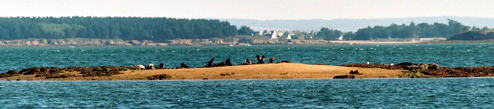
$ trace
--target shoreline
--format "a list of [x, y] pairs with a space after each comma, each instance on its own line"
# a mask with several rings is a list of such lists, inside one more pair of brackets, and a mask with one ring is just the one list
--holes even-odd
[[432, 41], [385, 41], [363, 40], [348, 40], [338, 41], [316, 40], [258, 40], [251, 42], [238, 42], [239, 38], [225, 39], [216, 38], [206, 39], [172, 39], [167, 42], [153, 42], [153, 40], [132, 40], [110, 39], [102, 39], [80, 38], [68, 38], [66, 39], [27, 39], [5, 40], [0, 40], [0, 47], [62, 47], [69, 46], [67, 47], [76, 46], [93, 46], [97, 47], [104, 46], [121, 46], [125, 47], [132, 46], [244, 46], [271, 45], [342, 45], [365, 44], [371, 45], [378, 44], [431, 44], [454, 43], [494, 43], [494, 40], [454, 40]]

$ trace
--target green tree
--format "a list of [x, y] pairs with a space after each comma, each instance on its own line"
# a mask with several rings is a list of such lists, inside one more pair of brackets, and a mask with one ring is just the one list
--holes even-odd
[[241, 26], [238, 30], [238, 34], [241, 35], [252, 35], [254, 31], [248, 27], [246, 26]]
[[338, 40], [338, 39], [342, 34], [342, 32], [338, 30], [328, 29], [330, 28], [324, 28], [324, 27], [320, 29], [319, 33], [317, 33], [315, 37], [317, 38], [321, 38], [325, 40]]
[[[238, 31], [236, 27], [225, 21], [202, 19], [182, 19], [159, 17], [148, 18], [134, 17], [82, 17], [74, 16], [72, 17], [62, 17], [58, 18], [52, 17], [0, 17], [0, 39], [15, 39], [38, 38], [91, 38], [114, 39], [137, 40], [153, 40], [157, 42], [165, 41], [169, 39], [175, 39], [179, 38], [184, 39], [207, 38], [235, 36]], [[251, 28], [246, 27], [241, 30], [245, 31]]]

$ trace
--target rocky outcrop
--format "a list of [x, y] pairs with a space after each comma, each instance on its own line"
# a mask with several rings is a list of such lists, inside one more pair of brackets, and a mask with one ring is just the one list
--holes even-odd
[[427, 64], [415, 64], [408, 62], [404, 62], [396, 65], [400, 67], [401, 67], [406, 70], [437, 70], [438, 66], [439, 67], [438, 65], [433, 63]]
[[10, 77], [20, 75], [35, 75], [35, 77], [56, 78], [78, 77], [80, 76], [85, 77], [105, 76], [109, 76], [117, 74], [120, 74], [120, 71], [133, 70], [137, 69], [138, 68], [130, 67], [125, 67], [105, 66], [100, 66], [98, 67], [68, 67], [64, 68], [50, 67], [40, 67], [30, 68], [24, 69], [18, 72], [17, 70], [12, 70], [4, 73], [0, 73], [0, 78], [6, 77]]
[[390, 69], [400, 69], [405, 70], [403, 74], [398, 76], [402, 77], [419, 78], [440, 77], [479, 77], [494, 76], [494, 66], [490, 66], [468, 67], [456, 67], [452, 68], [446, 67], [441, 67], [438, 65], [433, 63], [427, 64], [417, 64], [409, 62], [403, 62], [396, 65], [374, 64], [376, 65], [362, 64], [353, 64], [345, 65], [343, 66], [352, 67], [377, 68]]
[[20, 75], [20, 73], [16, 70], [12, 70], [2, 73], [0, 73], [0, 78], [6, 77], [10, 77]]

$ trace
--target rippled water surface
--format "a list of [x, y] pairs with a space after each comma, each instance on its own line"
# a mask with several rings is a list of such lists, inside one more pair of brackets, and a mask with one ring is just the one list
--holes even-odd
[[[338, 107], [357, 108], [383, 107], [390, 108], [435, 108], [442, 107], [447, 108], [458, 107], [493, 108], [494, 98], [494, 78], [448, 78], [446, 79], [373, 79], [351, 80], [225, 80], [203, 81], [64, 81], [60, 82], [22, 81], [0, 81], [0, 108], [110, 108], [114, 107], [121, 108], [181, 108], [204, 107], [231, 108], [257, 108], [261, 107], [274, 108], [334, 108]], [[442, 66], [454, 67], [459, 66], [494, 66], [494, 44], [445, 44], [421, 45], [410, 44], [406, 45], [339, 45], [317, 46], [236, 46], [174, 47], [49, 47], [45, 48], [15, 47], [0, 47], [0, 71], [4, 72], [8, 70], [36, 67], [101, 66], [131, 66], [135, 64], [156, 64], [163, 63], [168, 67], [176, 67], [182, 62], [190, 66], [197, 67], [201, 66], [211, 58], [215, 58], [216, 62], [231, 59], [234, 64], [240, 64], [247, 58], [254, 60], [256, 54], [275, 57], [277, 61], [286, 60], [299, 63], [339, 65], [353, 63], [366, 63], [364, 62], [387, 64], [403, 62], [426, 63], [434, 62]]]
[[349, 108], [369, 108], [374, 107], [397, 108], [444, 108], [461, 107], [484, 108], [494, 108], [494, 78], [456, 78], [452, 79], [372, 79], [350, 80], [228, 80], [194, 81], [86, 81], [60, 82], [6, 81], [0, 82], [0, 107], [5, 108], [106, 108], [116, 107], [121, 108], [189, 108], [206, 107], [229, 108], [330, 108], [342, 107]]
[[229, 58], [235, 64], [243, 63], [246, 58], [249, 58], [255, 62], [255, 54], [264, 55], [268, 58], [275, 57], [277, 61], [285, 60], [289, 60], [293, 62], [311, 64], [323, 64], [338, 65], [354, 63], [364, 63], [369, 62], [372, 64], [378, 63], [387, 64], [403, 62], [428, 63], [434, 62], [442, 66], [454, 67], [459, 66], [494, 66], [494, 44], [434, 44], [430, 45], [424, 44], [421, 45], [409, 44], [403, 45], [336, 45], [314, 46], [235, 46], [212, 46], [190, 47], [71, 47], [28, 48], [30, 47], [0, 48], [0, 71], [4, 72], [8, 70], [35, 67], [45, 67], [92, 66], [131, 66], [137, 64], [156, 64], [163, 63], [168, 67], [178, 67], [182, 62], [193, 67], [199, 67], [203, 65], [213, 57], [218, 62], [223, 61]]

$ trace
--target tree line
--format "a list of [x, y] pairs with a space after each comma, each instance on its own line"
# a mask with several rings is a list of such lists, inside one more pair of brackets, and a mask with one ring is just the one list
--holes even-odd
[[337, 40], [341, 36], [347, 40], [374, 40], [379, 39], [400, 38], [402, 39], [417, 38], [443, 37], [448, 38], [458, 33], [467, 31], [472, 30], [486, 30], [489, 28], [485, 27], [481, 28], [465, 26], [458, 22], [450, 19], [448, 19], [448, 24], [436, 23], [430, 24], [426, 23], [422, 23], [416, 24], [412, 22], [408, 25], [403, 24], [401, 25], [393, 24], [389, 26], [377, 26], [358, 29], [356, 32], [347, 32], [345, 33], [341, 31], [327, 28], [321, 28], [319, 32], [314, 36], [320, 38], [326, 40]]
[[[89, 38], [112, 39], [135, 40], [147, 40], [164, 41], [168, 39], [190, 39], [224, 37], [234, 36], [238, 34], [239, 30], [228, 22], [224, 21], [204, 19], [182, 19], [159, 17], [152, 18], [146, 17], [143, 18], [139, 17], [83, 17], [75, 16], [73, 17], [0, 17], [0, 39], [6, 40], [34, 38], [46, 38], [50, 39], [61, 38]], [[244, 26], [240, 31], [244, 34], [250, 33], [249, 28]]]

